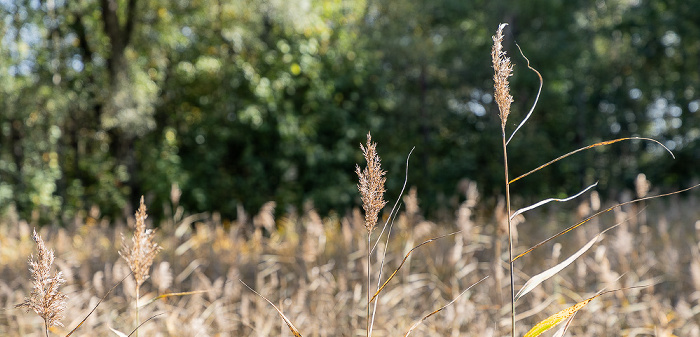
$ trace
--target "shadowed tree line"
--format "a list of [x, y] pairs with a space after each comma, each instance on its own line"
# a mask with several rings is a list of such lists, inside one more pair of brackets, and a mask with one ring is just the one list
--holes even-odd
[[[240, 206], [253, 213], [266, 201], [275, 200], [279, 211], [311, 202], [321, 211], [344, 210], [359, 204], [353, 168], [363, 159], [358, 147], [369, 130], [381, 147], [390, 198], [400, 189], [406, 156], [415, 145], [408, 182], [417, 187], [425, 211], [452, 207], [461, 178], [476, 180], [487, 197], [501, 193], [498, 119], [492, 96], [491, 34], [500, 22], [509, 22], [505, 44], [516, 52], [515, 41], [544, 77], [544, 90], [530, 123], [511, 144], [513, 174], [525, 172], [561, 153], [602, 140], [632, 136], [655, 137], [675, 152], [677, 160], [658, 160], [665, 152], [653, 143], [623, 142], [599, 151], [585, 152], [547, 169], [546, 180], [518, 182], [520, 191], [533, 196], [553, 196], [568, 192], [563, 187], [600, 181], [599, 189], [612, 193], [631, 186], [636, 174], [643, 171], [656, 186], [677, 189], [698, 178], [700, 123], [700, 2], [688, 1], [536, 1], [532, 2], [429, 0], [306, 1], [198, 0], [191, 1], [135, 0], [68, 1], [64, 0], [0, 1], [2, 12], [0, 66], [0, 207], [14, 206], [22, 217], [64, 221], [96, 205], [106, 216], [121, 217], [132, 213], [126, 206], [146, 194], [158, 215], [158, 205], [168, 202], [173, 184], [183, 190], [179, 202], [189, 211], [220, 211], [226, 219], [235, 217]], [[516, 67], [511, 90], [515, 100], [509, 128], [514, 128], [533, 102], [540, 81], [517, 53], [510, 52]]]

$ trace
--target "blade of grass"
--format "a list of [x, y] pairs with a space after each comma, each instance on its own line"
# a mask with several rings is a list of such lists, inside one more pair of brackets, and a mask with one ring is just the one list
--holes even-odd
[[576, 315], [576, 313], [574, 313], [567, 321], [565, 325], [561, 328], [555, 332], [555, 334], [551, 337], [563, 337], [571, 323]]
[[530, 110], [526, 116], [516, 128], [506, 142], [507, 146], [515, 134], [527, 121], [530, 117], [534, 110], [537, 104], [542, 90], [543, 84], [543, 79], [541, 75], [535, 68], [531, 67], [529, 59], [525, 56], [520, 47], [516, 42], [515, 44], [520, 52], [522, 57], [527, 61], [527, 67], [533, 71], [538, 75], [540, 83], [536, 98]]
[[523, 213], [541, 206], [552, 201], [563, 202], [569, 201], [579, 196], [595, 186], [597, 186], [598, 182], [596, 182], [578, 193], [578, 194], [562, 199], [551, 198], [549, 199], [543, 200], [535, 204], [518, 210], [511, 215], [511, 219], [515, 218], [518, 215]]
[[452, 304], [460, 297], [470, 289], [483, 281], [489, 277], [487, 276], [480, 280], [470, 286], [461, 292], [461, 293], [448, 303], [436, 310], [425, 316], [421, 319], [415, 322], [407, 332], [404, 336], [404, 337], [408, 337], [411, 332], [415, 329], [424, 321], [428, 318], [441, 311], [447, 307]]
[[688, 188], [668, 193], [652, 196], [637, 199], [615, 205], [604, 210], [600, 211], [573, 225], [569, 227], [547, 239], [533, 246], [517, 256], [511, 260], [514, 261], [526, 255], [535, 249], [536, 249], [554, 239], [571, 231], [584, 224], [592, 219], [605, 213], [620, 207], [645, 200], [653, 199], [668, 196], [685, 192], [700, 186], [700, 184], [697, 184]]
[[624, 288], [600, 292], [594, 296], [580, 302], [568, 308], [562, 310], [542, 321], [538, 323], [522, 337], [536, 337], [547, 331], [565, 320], [569, 319], [590, 302], [600, 296], [613, 292], [631, 289], [640, 288], [642, 287], [627, 287], [629, 288]]
[[605, 232], [617, 226], [615, 225], [608, 228], [598, 234], [585, 245], [575, 253], [565, 260], [551, 268], [530, 278], [515, 296], [515, 301], [531, 291], [544, 281], [552, 277], [572, 263], [579, 257], [591, 248]]
[[98, 302], [93, 308], [78, 325], [64, 337], [68, 337], [72, 335], [77, 329], [81, 327], [94, 312], [97, 308], [107, 297], [112, 291], [128, 277], [132, 275], [131, 271], [129, 274], [128, 274], [111, 288], [110, 289]]
[[164, 313], [160, 313], [155, 315], [154, 315], [145, 320], [138, 325], [127, 337], [131, 337], [137, 330], [147, 322], [157, 317], [166, 314]]
[[295, 337], [302, 337], [298, 330], [291, 322], [282, 312], [282, 311], [269, 300], [254, 290], [244, 282], [242, 280], [238, 280], [251, 291], [269, 303], [278, 313], [284, 321], [291, 331]]
[[455, 235], [461, 232], [461, 231], [451, 233], [447, 234], [433, 238], [429, 239], [414, 247], [406, 254], [400, 264], [396, 269], [381, 286], [372, 297], [369, 302], [374, 301], [379, 294], [393, 278], [398, 272], [405, 263], [408, 258], [413, 251], [422, 246], [432, 242], [446, 237]]
[[533, 173], [558, 161], [576, 153], [589, 149], [601, 146], [608, 145], [622, 141], [627, 140], [645, 140], [653, 142], [658, 144], [671, 154], [671, 155], [675, 160], [675, 157], [672, 152], [668, 148], [658, 141], [650, 138], [638, 137], [630, 137], [628, 138], [622, 138], [601, 142], [597, 143], [584, 147], [578, 149], [565, 154], [551, 161], [536, 168], [511, 180], [510, 183], [512, 183], [525, 177]]
[[209, 292], [214, 291], [212, 290], [200, 290], [196, 291], [182, 292], [174, 293], [170, 293], [162, 294], [153, 298], [147, 302], [143, 303], [140, 303], [139, 307], [143, 307], [148, 305], [160, 299], [171, 297], [175, 297], [182, 296], [191, 295]]
[[[396, 201], [391, 210], [389, 215], [389, 219], [390, 219], [397, 214], [399, 213], [397, 207], [404, 193], [405, 189], [407, 185], [408, 173], [410, 156], [415, 149], [414, 146], [409, 153], [406, 160], [405, 178], [404, 183], [398, 197], [397, 197]], [[386, 229], [389, 222], [389, 220], [383, 225], [382, 230], [377, 238], [377, 240], [373, 246], [371, 252], [373, 252], [377, 245], [380, 241], [382, 236]]]
[[573, 316], [577, 312], [585, 306], [591, 301], [596, 298], [603, 294], [601, 293], [578, 303], [570, 307], [560, 311], [535, 325], [532, 329], [527, 332], [523, 337], [535, 337], [539, 336], [543, 333], [557, 325], [563, 321]]

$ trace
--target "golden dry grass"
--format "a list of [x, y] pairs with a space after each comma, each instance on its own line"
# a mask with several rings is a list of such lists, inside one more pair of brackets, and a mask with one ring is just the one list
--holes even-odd
[[[358, 209], [348, 217], [321, 217], [312, 210], [279, 218], [266, 217], [280, 229], [265, 237], [262, 225], [222, 221], [218, 214], [185, 216], [180, 209], [173, 220], [162, 222], [155, 239], [164, 248], [155, 260], [151, 276], [142, 286], [141, 298], [144, 303], [162, 293], [209, 289], [206, 293], [157, 300], [140, 308], [143, 319], [163, 312], [138, 330], [145, 336], [291, 336], [287, 327], [268, 303], [239, 284], [240, 278], [275, 303], [305, 336], [363, 336], [365, 332], [366, 253], [365, 220]], [[613, 293], [595, 300], [578, 313], [569, 330], [569, 336], [700, 336], [700, 203], [695, 192], [684, 199], [676, 197], [648, 202], [646, 210], [633, 205], [596, 220], [519, 260], [515, 267], [516, 289], [529, 277], [557, 263], [609, 225], [627, 219], [620, 227], [610, 231], [591, 251], [517, 303], [516, 335], [522, 336], [530, 327], [563, 309], [594, 295], [598, 290], [656, 284], [646, 288]], [[387, 268], [394, 269], [406, 251], [427, 238], [459, 230], [463, 233], [426, 246], [414, 254], [380, 298], [373, 336], [402, 336], [416, 320], [445, 304], [471, 284], [493, 273], [498, 219], [503, 220], [503, 208], [491, 212], [479, 207], [473, 184], [469, 195], [452, 220], [436, 224], [422, 219], [415, 191], [403, 198], [407, 207], [397, 220], [389, 247], [380, 246], [375, 255], [388, 248]], [[52, 335], [63, 336], [77, 325], [107, 291], [129, 273], [129, 268], [119, 254], [121, 233], [130, 232], [124, 224], [110, 224], [105, 220], [86, 217], [65, 229], [44, 228], [40, 233], [48, 246], [55, 250], [55, 265], [67, 281], [62, 290], [69, 296], [64, 327], [52, 327]], [[42, 318], [15, 308], [32, 289], [26, 261], [37, 247], [31, 237], [32, 225], [8, 215], [0, 223], [0, 336], [44, 336]], [[432, 336], [504, 336], [510, 332], [509, 298], [499, 298], [498, 288], [507, 289], [509, 283], [504, 278], [498, 286], [492, 277], [419, 326], [413, 335]], [[98, 308], [74, 336], [113, 336], [108, 328], [129, 332], [134, 328], [135, 283], [128, 277]], [[514, 245], [518, 253], [548, 234], [572, 223], [601, 207], [595, 196], [574, 209], [533, 211], [517, 228], [520, 234]], [[374, 256], [372, 270], [380, 268]]]

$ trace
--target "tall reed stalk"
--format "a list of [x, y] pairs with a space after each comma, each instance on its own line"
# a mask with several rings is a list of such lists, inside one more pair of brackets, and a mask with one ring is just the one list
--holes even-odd
[[492, 50], [492, 59], [494, 71], [494, 78], [495, 100], [498, 106], [502, 133], [502, 143], [504, 167], [506, 202], [508, 234], [509, 270], [510, 277], [511, 321], [511, 336], [514, 336], [515, 318], [515, 299], [513, 269], [513, 244], [511, 222], [511, 210], [510, 189], [508, 163], [506, 132], [506, 124], [513, 98], [509, 92], [509, 86], [508, 77], [512, 76], [513, 70], [513, 66], [502, 47], [503, 33], [503, 29], [508, 24], [501, 24], [498, 29], [496, 34], [493, 38], [494, 44]]
[[[122, 234], [122, 248], [119, 252], [120, 256], [126, 261], [133, 274], [136, 284], [136, 327], [140, 326], [140, 287], [150, 276], [150, 268], [153, 262], [154, 256], [163, 248], [154, 242], [154, 233], [153, 229], [147, 229], [145, 221], [147, 217], [143, 195], [140, 201], [140, 206], [138, 210], [135, 214], [136, 223], [132, 240], [132, 245], [130, 246]], [[136, 330], [136, 336], [138, 337], [138, 330]]]
[[356, 172], [359, 178], [358, 188], [360, 192], [365, 214], [365, 226], [367, 233], [367, 314], [366, 327], [367, 337], [371, 336], [371, 315], [370, 311], [371, 273], [371, 234], [377, 224], [379, 212], [383, 209], [386, 203], [383, 197], [385, 190], [384, 185], [386, 180], [385, 176], [386, 172], [381, 169], [381, 164], [380, 159], [376, 151], [376, 143], [371, 143], [371, 134], [367, 133], [367, 146], [360, 145], [362, 151], [367, 164], [364, 170], [360, 169], [359, 165], [356, 166]]
[[60, 321], [63, 317], [63, 313], [66, 307], [67, 296], [60, 292], [59, 288], [65, 281], [61, 272], [57, 272], [50, 274], [54, 259], [54, 251], [48, 249], [40, 235], [34, 229], [32, 237], [36, 243], [38, 253], [36, 257], [32, 255], [28, 263], [33, 278], [32, 283], [33, 289], [29, 298], [25, 298], [24, 302], [15, 306], [17, 308], [25, 308], [28, 313], [31, 309], [40, 316], [44, 321], [44, 328], [45, 336], [49, 337], [49, 328], [53, 326], [64, 326]]

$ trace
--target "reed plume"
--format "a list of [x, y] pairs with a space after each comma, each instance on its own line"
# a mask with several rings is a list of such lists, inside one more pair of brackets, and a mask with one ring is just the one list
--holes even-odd
[[370, 302], [371, 282], [371, 232], [376, 226], [378, 219], [379, 212], [383, 209], [386, 204], [384, 197], [385, 190], [384, 185], [386, 180], [385, 176], [386, 172], [381, 169], [381, 162], [376, 150], [376, 143], [372, 143], [371, 139], [371, 135], [368, 131], [366, 147], [361, 144], [360, 146], [367, 164], [364, 170], [360, 169], [359, 165], [356, 165], [356, 172], [359, 178], [358, 188], [361, 195], [362, 204], [365, 211], [365, 227], [367, 231], [367, 324], [366, 329], [368, 337], [371, 336]]
[[140, 200], [140, 206], [135, 215], [136, 223], [131, 247], [122, 234], [122, 248], [118, 253], [127, 263], [131, 271], [136, 282], [136, 297], [137, 319], [136, 325], [140, 325], [139, 318], [139, 308], [140, 286], [149, 278], [150, 268], [153, 262], [155, 255], [163, 248], [154, 242], [154, 233], [153, 229], [147, 229], [145, 221], [147, 217], [143, 195]]
[[25, 298], [24, 302], [15, 306], [17, 308], [25, 308], [28, 312], [32, 310], [44, 319], [45, 333], [47, 337], [49, 328], [53, 326], [64, 326], [60, 321], [64, 318], [63, 313], [66, 307], [67, 296], [59, 291], [59, 287], [66, 282], [61, 272], [57, 272], [51, 275], [51, 269], [54, 259], [54, 251], [47, 249], [42, 238], [34, 230], [32, 236], [37, 245], [38, 254], [36, 260], [33, 254], [28, 261], [30, 271], [33, 279], [32, 283], [33, 287], [30, 297]]
[[368, 166], [362, 171], [358, 164], [356, 167], [356, 172], [359, 178], [358, 188], [360, 192], [364, 211], [365, 209], [365, 227], [369, 233], [376, 227], [379, 213], [387, 203], [383, 197], [385, 190], [384, 185], [386, 180], [385, 176], [386, 172], [381, 169], [381, 165], [380, 158], [376, 151], [376, 143], [371, 143], [371, 134], [367, 133], [367, 146], [359, 145], [362, 151]]
[[508, 77], [512, 76], [513, 72], [513, 66], [510, 62], [510, 58], [506, 56], [506, 53], [503, 49], [502, 43], [503, 37], [503, 30], [507, 24], [504, 23], [499, 25], [495, 36], [492, 37], [494, 43], [491, 54], [494, 71], [494, 78], [495, 100], [499, 108], [499, 114], [503, 130], [510, 112], [510, 108], [513, 98], [509, 91], [509, 84]]

